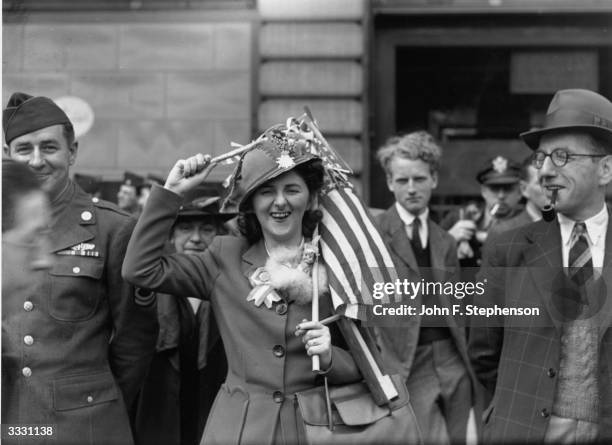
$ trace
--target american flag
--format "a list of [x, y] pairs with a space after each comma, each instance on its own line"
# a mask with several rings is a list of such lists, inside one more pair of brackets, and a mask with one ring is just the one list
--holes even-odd
[[[319, 233], [321, 237], [321, 254], [326, 265], [332, 300], [337, 311], [351, 318], [365, 320], [367, 316], [366, 311], [368, 305], [389, 303], [391, 299], [387, 294], [381, 299], [373, 299], [372, 292], [375, 283], [395, 283], [398, 278], [390, 255], [370, 215], [361, 201], [349, 187], [337, 187], [320, 197], [320, 208], [324, 214], [319, 226]], [[401, 299], [400, 295], [393, 295], [393, 300], [398, 303]]]
[[321, 252], [327, 271], [330, 290], [334, 307], [337, 312], [354, 319], [367, 320], [367, 306], [401, 301], [401, 294], [385, 295], [380, 299], [373, 298], [372, 292], [376, 283], [395, 283], [398, 278], [391, 256], [366, 206], [356, 194], [346, 176], [347, 171], [352, 173], [347, 165], [328, 143], [320, 132], [309, 110], [306, 109], [305, 121], [317, 140], [318, 154], [321, 158], [326, 171], [327, 185], [319, 196], [319, 208], [323, 214], [323, 218], [319, 225]]

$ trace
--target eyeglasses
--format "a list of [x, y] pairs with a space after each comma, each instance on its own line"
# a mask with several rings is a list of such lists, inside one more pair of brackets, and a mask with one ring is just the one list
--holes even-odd
[[576, 157], [588, 157], [595, 158], [608, 156], [603, 154], [576, 154], [568, 152], [565, 148], [556, 148], [550, 153], [546, 153], [542, 151], [537, 151], [533, 154], [532, 161], [533, 166], [537, 169], [541, 169], [545, 161], [546, 157], [550, 157], [553, 164], [558, 167], [562, 167], [566, 165], [569, 160]]

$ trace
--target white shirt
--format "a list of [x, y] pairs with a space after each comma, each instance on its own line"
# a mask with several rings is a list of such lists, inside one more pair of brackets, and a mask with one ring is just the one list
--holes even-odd
[[[412, 233], [412, 225], [414, 220], [416, 216], [409, 212], [402, 206], [396, 201], [396, 208], [400, 217], [400, 219], [404, 222], [406, 231], [409, 239], [411, 239]], [[424, 249], [427, 247], [428, 233], [428, 225], [427, 223], [429, 211], [427, 207], [426, 209], [417, 216], [421, 222], [419, 233], [421, 241], [421, 245]]]
[[[602, 210], [592, 217], [584, 221], [587, 229], [587, 238], [592, 257], [593, 267], [598, 268], [603, 267], [605, 251], [606, 235], [609, 217], [605, 203]], [[572, 231], [576, 221], [570, 219], [559, 212], [557, 215], [560, 226], [562, 245], [563, 267], [569, 267], [568, 262]]]

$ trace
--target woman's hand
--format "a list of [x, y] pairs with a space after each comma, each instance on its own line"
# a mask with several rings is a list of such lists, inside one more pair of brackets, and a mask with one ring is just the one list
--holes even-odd
[[215, 165], [210, 163], [211, 158], [210, 155], [197, 154], [185, 160], [178, 160], [171, 170], [165, 183], [164, 187], [180, 195], [183, 195], [203, 182]]
[[331, 335], [328, 327], [318, 322], [304, 320], [296, 327], [295, 336], [302, 336], [302, 341], [305, 345], [306, 352], [310, 356], [319, 354], [321, 369], [326, 371], [331, 366], [332, 354]]

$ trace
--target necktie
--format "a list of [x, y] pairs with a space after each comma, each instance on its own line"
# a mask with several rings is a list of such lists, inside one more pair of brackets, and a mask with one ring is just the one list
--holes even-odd
[[591, 253], [588, 242], [586, 226], [584, 222], [576, 222], [573, 229], [572, 236], [572, 245], [569, 252], [569, 257], [568, 261], [570, 278], [579, 286], [583, 286], [593, 275], [593, 265]]
[[421, 241], [419, 230], [421, 225], [421, 220], [417, 217], [415, 217], [412, 223], [411, 242], [412, 246], [416, 249], [421, 250], [423, 250], [423, 247]]

